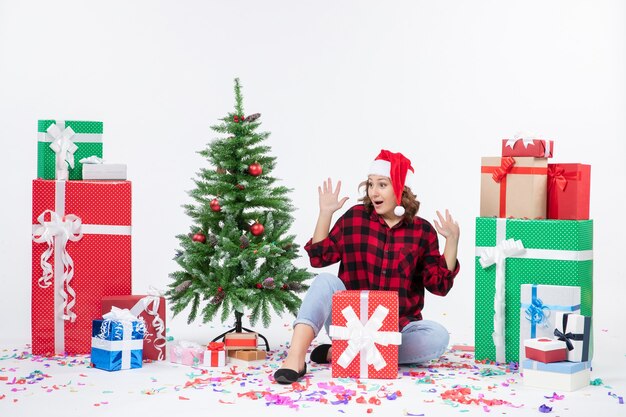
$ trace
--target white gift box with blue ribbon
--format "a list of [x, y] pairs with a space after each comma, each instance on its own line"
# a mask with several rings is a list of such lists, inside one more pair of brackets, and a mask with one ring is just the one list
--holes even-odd
[[143, 341], [145, 333], [145, 324], [130, 313], [127, 309], [122, 310], [114, 307], [112, 312], [104, 315], [102, 320], [93, 320], [92, 337], [91, 362], [94, 368], [110, 371], [116, 371], [125, 369], [142, 368]]
[[526, 359], [524, 343], [524, 340], [533, 339], [543, 337], [550, 338], [554, 338], [554, 331], [557, 326], [556, 324], [557, 312], [574, 313], [580, 313], [581, 295], [581, 289], [577, 286], [568, 286], [523, 284], [521, 284], [520, 337], [519, 364], [523, 367]]

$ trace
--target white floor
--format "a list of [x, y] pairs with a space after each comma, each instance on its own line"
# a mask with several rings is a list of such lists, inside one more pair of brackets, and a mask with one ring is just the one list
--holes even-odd
[[[279, 367], [286, 345], [274, 346], [268, 360], [254, 362], [232, 361], [224, 368], [192, 368], [167, 362], [145, 363], [142, 369], [110, 373], [90, 368], [88, 356], [44, 359], [31, 356], [25, 342], [0, 340], [0, 417], [35, 416], [112, 416], [151, 415], [155, 416], [206, 415], [242, 415], [247, 412], [285, 416], [356, 415], [370, 414], [384, 416], [422, 415], [427, 416], [480, 415], [491, 414], [513, 416], [542, 415], [538, 408], [544, 404], [552, 408], [551, 416], [626, 416], [626, 405], [620, 403], [620, 397], [626, 397], [626, 336], [613, 334], [608, 329], [596, 332], [592, 380], [600, 379], [603, 383], [572, 392], [565, 392], [527, 387], [518, 373], [499, 366], [476, 364], [471, 352], [453, 349], [429, 368], [401, 367], [398, 380], [332, 380], [329, 366], [309, 364], [309, 372], [301, 384], [291, 387], [274, 384], [269, 376]], [[265, 333], [273, 344], [288, 338], [288, 326], [284, 324]], [[458, 399], [462, 388], [466, 388], [463, 399], [475, 399], [470, 405], [444, 399], [455, 393]], [[458, 345], [472, 345], [472, 340], [461, 340], [452, 333], [451, 340]]]

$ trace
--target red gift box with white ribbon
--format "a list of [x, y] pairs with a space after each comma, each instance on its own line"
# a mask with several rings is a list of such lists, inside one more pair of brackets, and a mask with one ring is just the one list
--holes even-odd
[[133, 315], [144, 320], [146, 331], [143, 348], [143, 359], [154, 360], [166, 360], [166, 316], [165, 309], [166, 301], [164, 297], [156, 292], [151, 295], [133, 295], [111, 296], [103, 297], [101, 303], [102, 315], [111, 310], [113, 306], [123, 309], [128, 309]]
[[41, 355], [64, 354], [88, 354], [91, 349], [92, 321], [101, 317], [100, 301], [104, 295], [129, 295], [131, 291], [131, 183], [127, 181], [60, 181], [35, 179], [33, 183], [32, 216], [33, 231], [32, 254], [32, 353]]
[[525, 358], [545, 363], [559, 362], [567, 360], [567, 348], [565, 342], [550, 338], [540, 337], [542, 338], [528, 339], [524, 341], [525, 353]]
[[332, 324], [329, 331], [332, 342], [332, 377], [372, 378], [377, 379], [396, 379], [398, 372], [398, 347], [401, 343], [401, 334], [399, 330], [399, 305], [397, 291], [364, 291], [348, 290], [335, 293], [332, 299]]
[[538, 139], [516, 137], [512, 139], [502, 139], [502, 157], [526, 157], [549, 158], [553, 157], [553, 147], [554, 145], [552, 140]]

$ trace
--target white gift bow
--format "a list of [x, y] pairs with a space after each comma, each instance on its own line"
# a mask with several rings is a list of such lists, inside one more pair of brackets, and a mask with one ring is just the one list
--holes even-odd
[[[67, 240], [76, 241], [81, 239], [83, 235], [81, 228], [82, 222], [80, 218], [72, 214], [62, 216], [50, 210], [46, 210], [38, 216], [37, 220], [41, 226], [39, 226], [33, 231], [32, 240], [37, 243], [46, 243], [48, 247], [41, 256], [41, 265], [43, 274], [38, 281], [39, 285], [43, 288], [49, 287], [54, 274], [49, 260], [54, 250], [53, 243], [53, 237], [56, 237], [55, 249], [62, 251], [61, 259], [63, 263], [63, 275], [61, 278], [64, 284], [61, 288], [60, 294], [63, 299], [63, 319], [74, 322], [76, 318], [76, 314], [71, 310], [75, 303], [75, 297], [76, 293], [70, 285], [74, 272], [74, 266], [73, 261], [66, 248]], [[45, 221], [45, 217], [48, 212], [50, 215], [50, 221]]]
[[[364, 325], [356, 314], [351, 305], [342, 310], [342, 314], [346, 319], [346, 327], [330, 325], [330, 334], [331, 338], [339, 340], [348, 340], [348, 345], [337, 361], [339, 365], [345, 368], [353, 361], [357, 354], [361, 353], [362, 358], [365, 357], [365, 362], [374, 366], [375, 370], [380, 370], [386, 366], [386, 362], [375, 344], [386, 346], [389, 345], [401, 345], [401, 333], [390, 331], [378, 331], [390, 310], [380, 304]], [[365, 374], [360, 376], [367, 377]]]
[[74, 168], [74, 153], [78, 148], [71, 139], [76, 134], [70, 126], [62, 130], [55, 124], [53, 124], [48, 127], [47, 132], [55, 140], [50, 144], [50, 148], [54, 151], [57, 156], [56, 163], [56, 169], [66, 171], [67, 167], [61, 165], [63, 161], [67, 162], [71, 168]]
[[107, 320], [122, 321], [136, 321], [138, 320], [137, 316], [132, 313], [129, 309], [122, 309], [118, 307], [112, 306], [111, 311], [103, 315], [103, 319]]
[[152, 324], [156, 332], [155, 340], [153, 344], [158, 351], [158, 360], [164, 360], [164, 348], [166, 344], [165, 331], [165, 326], [164, 322], [158, 313], [160, 302], [160, 297], [163, 296], [163, 292], [151, 286], [150, 287], [148, 293], [149, 295], [140, 299], [132, 308], [130, 312], [138, 316], [145, 310], [149, 315], [153, 316]]
[[537, 138], [537, 135], [527, 134], [529, 133], [521, 134], [523, 133], [519, 133], [515, 135], [514, 135], [513, 139], [508, 139], [506, 143], [505, 147], [509, 147], [512, 149], [517, 141], [522, 141], [524, 147], [527, 148], [529, 144], [530, 145], [533, 144], [533, 138]]
[[80, 159], [79, 162], [83, 164], [103, 164], [104, 162], [105, 161], [101, 158], [95, 155], [92, 155], [92, 156]]
[[506, 362], [505, 347], [505, 286], [506, 264], [506, 258], [518, 255], [524, 252], [525, 249], [521, 240], [509, 239], [501, 241], [496, 247], [486, 248], [482, 250], [479, 261], [482, 267], [486, 268], [494, 264], [496, 265], [495, 284], [494, 311], [494, 331], [492, 335], [496, 351], [496, 361], [501, 362]]

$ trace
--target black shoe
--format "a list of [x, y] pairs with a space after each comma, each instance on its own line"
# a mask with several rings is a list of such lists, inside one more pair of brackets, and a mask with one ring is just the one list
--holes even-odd
[[321, 344], [314, 348], [310, 355], [310, 360], [316, 363], [321, 364], [327, 364], [331, 362], [328, 359], [328, 352], [332, 345], [330, 344]]
[[307, 373], [307, 367], [305, 362], [304, 367], [302, 371], [298, 372], [291, 369], [284, 368], [278, 369], [274, 374], [274, 380], [280, 384], [291, 384], [297, 382], [301, 378]]

